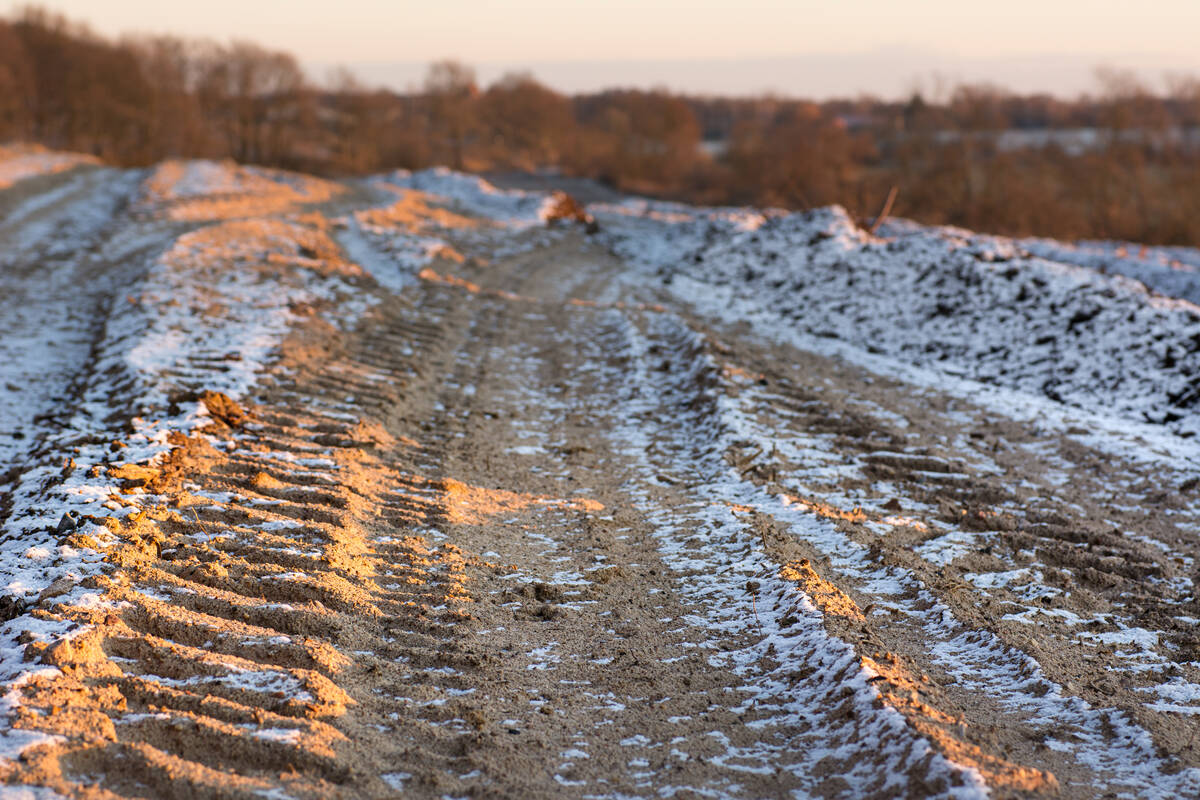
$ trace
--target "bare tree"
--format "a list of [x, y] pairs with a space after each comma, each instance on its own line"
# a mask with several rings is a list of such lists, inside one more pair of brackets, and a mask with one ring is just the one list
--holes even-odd
[[575, 122], [568, 99], [540, 84], [529, 73], [509, 73], [492, 85], [480, 99], [480, 122], [488, 139], [489, 160], [511, 167], [528, 169], [560, 163], [565, 150], [574, 140]]
[[36, 90], [32, 65], [21, 40], [8, 23], [0, 22], [0, 139], [22, 139], [30, 137], [33, 132], [33, 108], [36, 101]]
[[424, 87], [431, 117], [431, 128], [448, 149], [452, 164], [455, 169], [462, 169], [465, 164], [465, 155], [469, 140], [475, 131], [476, 123], [476, 103], [479, 93], [473, 68], [453, 60], [445, 60], [431, 64], [426, 77]]

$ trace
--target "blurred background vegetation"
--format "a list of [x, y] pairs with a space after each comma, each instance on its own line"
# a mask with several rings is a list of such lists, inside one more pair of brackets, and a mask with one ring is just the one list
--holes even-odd
[[479, 172], [551, 171], [598, 180], [620, 191], [707, 204], [746, 204], [802, 208], [838, 203], [863, 219], [877, 214], [893, 186], [899, 191], [892, 215], [997, 233], [1075, 238], [1107, 238], [1158, 244], [1200, 245], [1200, 79], [1178, 75], [1157, 92], [1126, 72], [1099, 72], [1097, 94], [1070, 100], [1045, 95], [1017, 96], [995, 86], [965, 85], [895, 103], [871, 98], [817, 103], [780, 97], [735, 98], [683, 96], [664, 91], [616, 90], [567, 97], [521, 73], [480, 88], [470, 67], [453, 61], [431, 65], [422, 89], [406, 93], [366, 87], [344, 70], [319, 85], [307, 79], [295, 56], [240, 41], [228, 45], [170, 37], [107, 39], [50, 12], [30, 7], [0, 22], [0, 141], [27, 141], [94, 154], [114, 164], [145, 165], [172, 156], [221, 158], [335, 176], [442, 165]]

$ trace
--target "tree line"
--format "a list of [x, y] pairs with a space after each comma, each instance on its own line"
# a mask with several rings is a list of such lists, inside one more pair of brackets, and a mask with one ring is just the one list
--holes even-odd
[[320, 85], [307, 78], [294, 55], [239, 41], [226, 44], [167, 36], [108, 38], [41, 8], [25, 8], [0, 21], [0, 140], [33, 140], [51, 147], [92, 153], [114, 164], [137, 166], [176, 156], [221, 158], [333, 176], [442, 165], [479, 172], [549, 169], [598, 180], [622, 191], [710, 204], [747, 204], [802, 208], [838, 203], [863, 219], [875, 215], [895, 187], [894, 215], [1000, 233], [1078, 238], [1112, 238], [1163, 244], [1200, 245], [1200, 80], [1178, 76], [1157, 92], [1125, 72], [1102, 72], [1097, 94], [1068, 100], [1045, 95], [1019, 96], [994, 86], [964, 85], [895, 103], [871, 98], [820, 103], [781, 97], [732, 98], [683, 96], [663, 90], [613, 90], [570, 97], [541, 84], [531, 74], [514, 72], [483, 88], [470, 67], [450, 60], [431, 65], [421, 89], [404, 93], [367, 87], [344, 69]]

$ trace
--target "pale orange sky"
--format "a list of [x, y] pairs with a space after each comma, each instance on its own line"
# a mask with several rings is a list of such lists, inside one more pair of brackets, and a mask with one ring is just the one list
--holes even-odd
[[243, 38], [295, 53], [318, 77], [332, 64], [346, 64], [371, 81], [402, 87], [419, 79], [424, 62], [451, 56], [476, 65], [484, 82], [511, 68], [528, 67], [543, 81], [570, 91], [617, 84], [666, 85], [691, 91], [753, 92], [767, 89], [818, 96], [864, 92], [888, 95], [903, 93], [919, 82], [931, 90], [935, 71], [950, 80], [994, 80], [1024, 91], [1043, 90], [1071, 94], [1093, 86], [1092, 71], [1100, 64], [1137, 69], [1154, 82], [1166, 71], [1200, 73], [1200, 0], [1006, 0], [997, 3], [966, 0], [866, 0], [767, 2], [763, 0], [610, 0], [604, 3], [567, 0], [517, 0], [503, 3], [484, 0], [191, 0], [59, 0], [46, 4], [105, 33], [164, 32], [221, 39]]

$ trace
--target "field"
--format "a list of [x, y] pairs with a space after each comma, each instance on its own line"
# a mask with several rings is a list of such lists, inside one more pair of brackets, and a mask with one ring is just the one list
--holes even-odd
[[869, 234], [837, 207], [803, 213], [695, 207], [611, 196], [586, 207], [596, 225], [558, 218], [566, 205], [546, 192], [498, 188], [472, 176], [437, 169], [341, 182], [218, 161], [167, 161], [147, 170], [116, 169], [64, 153], [0, 150], [0, 349], [0, 682], [0, 798], [722, 797], [1173, 798], [1200, 796], [1200, 603], [1195, 596], [1200, 523], [1200, 251], [1109, 243], [1014, 240], [893, 220]]

